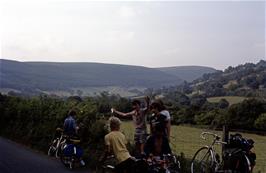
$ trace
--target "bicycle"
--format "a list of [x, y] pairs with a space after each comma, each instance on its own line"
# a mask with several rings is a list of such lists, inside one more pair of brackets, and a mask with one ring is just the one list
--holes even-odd
[[[131, 170], [131, 172], [136, 173], [147, 173], [145, 172], [152, 173], [150, 172], [154, 173], [158, 172], [159, 173], [179, 173], [180, 171], [180, 163], [176, 156], [175, 156], [171, 154], [166, 154], [168, 155], [163, 155], [163, 158], [150, 157], [146, 159], [145, 158], [141, 159], [137, 159], [133, 158], [134, 162], [134, 165], [130, 168]], [[106, 173], [115, 173], [115, 160], [114, 155], [110, 155], [105, 161], [104, 160], [101, 167], [97, 171], [97, 172]]]
[[[59, 158], [63, 148], [63, 144], [64, 145], [66, 141], [66, 137], [63, 133], [63, 129], [59, 128], [57, 128], [56, 131], [56, 138], [52, 140], [52, 141], [48, 150], [48, 156], [53, 156], [54, 154], [56, 158]], [[60, 137], [59, 135], [58, 133], [60, 133]]]
[[222, 167], [219, 154], [217, 154], [214, 148], [214, 145], [217, 144], [227, 144], [227, 143], [220, 140], [222, 138], [216, 134], [209, 132], [204, 132], [201, 134], [201, 138], [205, 140], [206, 140], [205, 134], [206, 135], [210, 135], [214, 138], [211, 144], [209, 145], [207, 145], [199, 149], [195, 154], [192, 160], [191, 165], [191, 173], [215, 173], [222, 172], [224, 171], [220, 171]]
[[[191, 167], [191, 173], [251, 173], [254, 166], [254, 165], [251, 164], [250, 159], [249, 157], [253, 157], [248, 153], [249, 149], [247, 150], [239, 148], [239, 146], [235, 146], [235, 148], [231, 148], [227, 146], [227, 142], [220, 141], [221, 137], [216, 134], [209, 132], [203, 132], [200, 137], [206, 140], [205, 135], [210, 135], [214, 137], [213, 141], [211, 145], [207, 145], [199, 149], [195, 154], [192, 160]], [[222, 144], [226, 145], [226, 150], [222, 152], [223, 156], [221, 161], [220, 159], [220, 155], [215, 152], [214, 145], [217, 144]]]
[[61, 161], [67, 168], [72, 169], [73, 169], [80, 166], [84, 166], [85, 164], [86, 163], [82, 160], [83, 152], [84, 152], [82, 148], [79, 146], [77, 145], [80, 143], [80, 139], [74, 138], [69, 138], [62, 146], [62, 152], [60, 155], [60, 159]]

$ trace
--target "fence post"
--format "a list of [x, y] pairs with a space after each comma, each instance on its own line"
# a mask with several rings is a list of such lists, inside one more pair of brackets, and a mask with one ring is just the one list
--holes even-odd
[[[228, 142], [229, 137], [229, 133], [228, 126], [227, 125], [223, 125], [223, 140], [224, 142]], [[222, 153], [223, 153], [226, 147], [225, 144], [222, 144]]]

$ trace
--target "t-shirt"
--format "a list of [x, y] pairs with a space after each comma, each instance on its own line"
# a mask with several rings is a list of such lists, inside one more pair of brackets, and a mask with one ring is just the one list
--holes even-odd
[[146, 109], [140, 109], [140, 111], [136, 112], [138, 111], [133, 111], [132, 116], [134, 125], [136, 129], [140, 129], [141, 130], [146, 131], [147, 128], [146, 123]]
[[69, 116], [65, 119], [64, 124], [64, 133], [67, 135], [71, 136], [76, 134], [76, 123], [75, 119], [71, 116]]
[[155, 130], [157, 126], [160, 126], [161, 129], [164, 129], [164, 133], [166, 136], [167, 132], [166, 127], [167, 121], [168, 121], [166, 116], [160, 113], [159, 115], [154, 115], [150, 118], [150, 122], [151, 132], [153, 134], [155, 134]]
[[165, 110], [164, 110], [160, 112], [161, 114], [165, 115], [168, 121], [172, 119], [171, 118], [169, 111]]
[[120, 163], [126, 160], [131, 157], [126, 147], [126, 143], [127, 143], [125, 136], [119, 131], [113, 131], [111, 132], [105, 136], [105, 144], [111, 147], [112, 150], [118, 162], [119, 163]]

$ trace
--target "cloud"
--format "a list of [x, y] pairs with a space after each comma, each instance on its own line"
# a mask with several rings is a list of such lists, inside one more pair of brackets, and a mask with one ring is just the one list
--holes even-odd
[[180, 48], [172, 48], [174, 49], [169, 49], [164, 52], [165, 55], [175, 55], [180, 52]]
[[138, 14], [137, 13], [133, 8], [127, 6], [123, 6], [119, 8], [118, 15], [123, 18], [129, 18], [134, 17]]

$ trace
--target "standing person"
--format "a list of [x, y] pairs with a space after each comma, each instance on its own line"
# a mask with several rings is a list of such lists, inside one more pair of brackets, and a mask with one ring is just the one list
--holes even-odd
[[106, 135], [105, 137], [105, 141], [106, 149], [104, 158], [101, 160], [103, 160], [109, 155], [112, 153], [114, 154], [116, 159], [118, 162], [118, 163], [115, 167], [115, 172], [118, 173], [128, 173], [133, 169], [131, 169], [134, 163], [134, 161], [130, 155], [129, 152], [126, 147], [127, 142], [125, 136], [120, 131], [120, 127], [121, 121], [116, 117], [111, 117], [109, 120], [111, 132]]
[[151, 118], [150, 119], [150, 129], [151, 135], [154, 135], [156, 131], [157, 128], [163, 129], [163, 133], [165, 137], [168, 137], [167, 132], [167, 121], [168, 123], [167, 117], [163, 114], [161, 113], [162, 109], [161, 103], [160, 105], [158, 102], [153, 102], [150, 107], [150, 109], [153, 114]]
[[157, 100], [157, 101], [161, 106], [161, 111], [160, 113], [166, 116], [167, 123], [166, 126], [168, 140], [170, 140], [171, 125], [171, 117], [169, 112], [166, 108], [162, 100], [160, 99]]
[[135, 129], [134, 139], [135, 143], [136, 149], [137, 154], [144, 154], [144, 145], [146, 141], [147, 135], [147, 134], [146, 115], [149, 110], [149, 101], [150, 101], [149, 97], [145, 97], [146, 105], [146, 107], [145, 108], [141, 108], [141, 102], [138, 100], [134, 100], [132, 103], [132, 105], [133, 111], [126, 113], [121, 112], [116, 110], [112, 108], [113, 112], [121, 116], [125, 117], [130, 116], [132, 117]]
[[[78, 134], [78, 130], [79, 128], [76, 124], [76, 115], [77, 115], [76, 111], [72, 110], [70, 110], [67, 117], [64, 122], [64, 134], [67, 135], [67, 139], [66, 143], [70, 143], [70, 139], [74, 137], [75, 138], [76, 138]], [[81, 153], [79, 157], [80, 161], [80, 163], [83, 167], [85, 164], [85, 163], [82, 158], [83, 152], [83, 150], [79, 147], [77, 147], [78, 152]], [[73, 147], [73, 145], [70, 146]], [[73, 150], [75, 149], [70, 149]]]
[[76, 135], [79, 128], [78, 127], [76, 124], [76, 111], [72, 110], [70, 110], [67, 117], [64, 121], [64, 134], [70, 137], [73, 136], [75, 136]]

